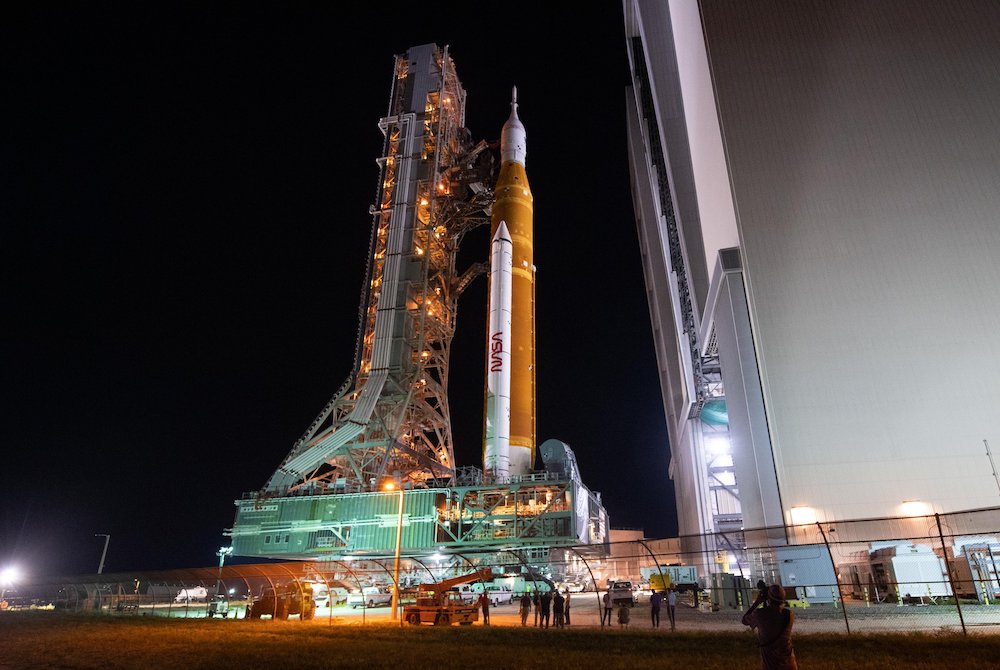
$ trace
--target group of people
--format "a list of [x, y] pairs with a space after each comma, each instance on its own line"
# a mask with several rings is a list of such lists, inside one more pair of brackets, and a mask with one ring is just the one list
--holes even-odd
[[[758, 585], [758, 597], [742, 618], [742, 623], [754, 630], [757, 636], [762, 668], [769, 670], [797, 670], [797, 665], [791, 640], [794, 615], [788, 608], [783, 587], [776, 584], [769, 587], [761, 581]], [[551, 615], [553, 627], [560, 628], [570, 624], [570, 592], [536, 592], [532, 594], [523, 593], [519, 601], [519, 610], [522, 626], [526, 626], [530, 614], [534, 611], [534, 626], [549, 628]], [[671, 630], [675, 630], [677, 593], [673, 587], [666, 591], [653, 591], [650, 598], [650, 612], [652, 627], [659, 628], [661, 610], [665, 601]], [[611, 625], [614, 603], [607, 591], [603, 596], [603, 608], [600, 625]], [[630, 603], [621, 602], [618, 607], [617, 619], [620, 627], [627, 628], [630, 621]], [[485, 625], [489, 625], [489, 597], [484, 591], [479, 600]]]
[[557, 628], [561, 628], [570, 625], [571, 595], [568, 591], [564, 592], [556, 591], [552, 592], [548, 591], [542, 593], [535, 591], [533, 595], [524, 592], [519, 601], [519, 610], [522, 626], [526, 626], [528, 618], [533, 610], [534, 614], [534, 627], [550, 628], [550, 624]]
[[[673, 587], [664, 592], [653, 590], [649, 600], [652, 626], [657, 629], [660, 625], [660, 614], [665, 599], [668, 613], [671, 630], [675, 630], [676, 624], [676, 615], [677, 593]], [[601, 615], [601, 625], [611, 625], [614, 608], [614, 603], [609, 592], [605, 592], [602, 601], [604, 606]], [[620, 602], [618, 606], [617, 619], [620, 627], [627, 628], [630, 622], [631, 610], [630, 603]]]

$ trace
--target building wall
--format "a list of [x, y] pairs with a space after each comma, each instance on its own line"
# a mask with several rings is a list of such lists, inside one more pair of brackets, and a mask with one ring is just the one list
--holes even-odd
[[[903, 501], [923, 501], [926, 510], [949, 511], [996, 505], [1000, 498], [982, 440], [1000, 446], [1000, 154], [1000, 4], [985, 0], [948, 3], [908, 0], [882, 0], [878, 3], [763, 0], [745, 3], [722, 0], [625, 0], [626, 34], [641, 36], [658, 104], [656, 111], [666, 145], [678, 215], [690, 222], [692, 201], [698, 214], [699, 245], [691, 244], [693, 225], [682, 226], [688, 256], [702, 252], [710, 269], [720, 248], [739, 246], [749, 327], [715, 321], [728, 398], [736, 383], [753, 390], [751, 362], [756, 363], [762, 416], [740, 428], [730, 425], [734, 449], [753, 441], [753, 448], [734, 454], [747, 526], [783, 521], [861, 518], [904, 513]], [[682, 387], [687, 369], [665, 364], [681, 333], [651, 307], [664, 390]], [[719, 290], [725, 304], [697, 304], [702, 318], [710, 321], [736, 304], [740, 289], [719, 274], [709, 277], [709, 295]], [[678, 487], [682, 529], [704, 523], [694, 480], [688, 490]], [[675, 467], [697, 460], [697, 440], [681, 440], [683, 418], [676, 415], [671, 440]], [[734, 375], [733, 352], [746, 353], [748, 335], [756, 358]], [[768, 493], [766, 451], [771, 451], [777, 495]], [[683, 119], [685, 142], [676, 142], [676, 119]], [[689, 176], [694, 188], [678, 190], [673, 183]], [[647, 265], [647, 283], [658, 277]]]
[[1000, 440], [1000, 158], [1000, 72], [996, 55], [1000, 37], [1000, 4], [985, 2], [941, 3], [886, 0], [876, 3], [777, 2], [736, 3], [706, 0], [701, 4], [737, 210], [750, 306], [781, 493], [785, 507], [812, 506], [828, 519], [898, 514], [904, 500], [922, 500], [943, 511], [994, 505], [999, 499], [982, 440]]

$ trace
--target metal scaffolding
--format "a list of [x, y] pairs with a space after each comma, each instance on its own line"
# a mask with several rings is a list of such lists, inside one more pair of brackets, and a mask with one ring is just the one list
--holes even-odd
[[264, 497], [377, 490], [383, 481], [390, 478], [407, 488], [454, 483], [455, 467], [447, 389], [449, 358], [459, 296], [472, 279], [484, 270], [478, 263], [459, 274], [455, 261], [462, 237], [474, 227], [487, 223], [494, 176], [493, 158], [485, 143], [474, 144], [463, 126], [466, 96], [447, 50], [424, 44], [396, 57], [388, 115], [378, 123], [385, 137], [377, 203], [371, 209], [373, 220], [367, 275], [361, 301], [360, 325], [353, 373], [296, 443], [259, 495]]

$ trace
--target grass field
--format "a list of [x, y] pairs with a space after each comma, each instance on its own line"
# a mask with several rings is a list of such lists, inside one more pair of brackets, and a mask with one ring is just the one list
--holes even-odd
[[[748, 633], [676, 633], [588, 629], [564, 630], [506, 627], [401, 628], [385, 625], [329, 626], [291, 622], [102, 617], [40, 613], [7, 613], [0, 617], [0, 669], [45, 668], [209, 668], [218, 669], [353, 668], [363, 670], [379, 668], [491, 668], [579, 668], [583, 670], [682, 668], [697, 670], [749, 670], [757, 667], [756, 645]], [[1000, 637], [958, 635], [857, 635], [796, 635], [794, 644], [801, 669], [1000, 668]]]

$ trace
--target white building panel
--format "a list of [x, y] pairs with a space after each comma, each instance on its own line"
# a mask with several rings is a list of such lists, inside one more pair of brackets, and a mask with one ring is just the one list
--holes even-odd
[[[997, 8], [921, 4], [922, 14], [905, 2], [858, 4], [848, 13], [817, 12], [811, 3], [746, 3], [704, 2], [703, 9], [738, 214], [751, 309], [780, 488], [785, 505], [809, 505], [837, 518], [895, 514], [903, 500], [925, 500], [941, 511], [994, 505], [1000, 502], [981, 440], [1000, 434], [1000, 136], [1000, 97], [996, 65], [984, 66], [983, 58], [1000, 37], [983, 29], [984, 11], [1000, 26]], [[844, 463], [853, 468], [848, 476], [836, 469]]]

